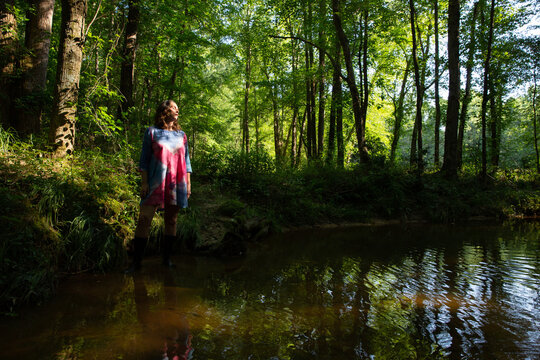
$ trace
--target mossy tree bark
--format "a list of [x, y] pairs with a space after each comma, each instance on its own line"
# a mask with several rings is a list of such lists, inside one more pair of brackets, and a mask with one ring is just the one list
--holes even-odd
[[75, 130], [80, 74], [83, 55], [85, 17], [87, 10], [87, 0], [62, 0], [62, 15], [60, 41], [58, 55], [58, 63], [52, 115], [49, 136], [49, 140], [53, 148], [53, 157], [63, 157], [74, 152]]

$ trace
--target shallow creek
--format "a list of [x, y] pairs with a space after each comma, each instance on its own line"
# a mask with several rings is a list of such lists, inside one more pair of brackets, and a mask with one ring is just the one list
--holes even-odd
[[539, 359], [540, 353], [540, 223], [496, 224], [481, 223], [458, 225], [420, 225], [366, 226], [296, 231], [273, 236], [258, 244], [251, 244], [246, 257], [226, 260], [179, 255], [173, 257], [177, 267], [172, 270], [163, 269], [158, 258], [145, 259], [142, 271], [134, 276], [120, 274], [78, 275], [61, 282], [57, 295], [47, 303], [30, 309], [22, 309], [19, 318], [0, 318], [0, 359], [166, 359], [274, 359]]

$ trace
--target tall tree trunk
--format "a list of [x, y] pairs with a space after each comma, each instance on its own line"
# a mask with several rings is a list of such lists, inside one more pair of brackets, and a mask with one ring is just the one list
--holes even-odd
[[178, 73], [179, 70], [177, 66], [180, 61], [180, 57], [178, 53], [179, 52], [177, 52], [173, 66], [173, 69], [170, 80], [168, 99], [173, 99], [176, 87], [176, 80]]
[[[291, 166], [296, 167], [297, 134], [298, 112], [299, 114], [298, 96], [297, 73], [296, 43], [294, 39], [291, 42], [291, 54], [293, 90], [293, 116], [291, 122]], [[292, 30], [291, 35], [292, 37]]]
[[440, 145], [440, 134], [441, 112], [440, 106], [439, 85], [439, 71], [440, 66], [439, 62], [439, 7], [438, 0], [434, 0], [434, 21], [435, 43], [435, 69], [434, 73], [435, 111], [434, 148], [434, 164], [437, 169], [440, 165], [440, 153], [439, 149]]
[[[330, 114], [330, 118], [328, 139], [327, 162], [329, 164], [334, 162], [336, 139], [338, 112], [342, 105], [341, 77], [340, 56], [341, 51], [339, 42], [337, 38], [334, 47], [335, 54], [334, 52], [335, 61], [333, 70], [332, 89], [332, 96]], [[343, 136], [341, 134], [341, 140], [343, 140]]]
[[22, 61], [22, 75], [20, 100], [24, 105], [19, 108], [17, 112], [17, 119], [15, 124], [15, 128], [21, 136], [39, 132], [41, 125], [41, 116], [43, 108], [45, 104], [44, 92], [46, 88], [47, 71], [54, 9], [55, 0], [33, 0], [31, 4], [35, 7], [35, 11], [29, 13], [27, 22], [25, 44], [28, 54]]
[[263, 66], [263, 70], [268, 82], [270, 85], [270, 95], [272, 103], [273, 121], [274, 144], [275, 156], [276, 162], [282, 162], [282, 130], [281, 130], [279, 113], [278, 104], [278, 91], [274, 82], [271, 80], [269, 70], [266, 63]]
[[128, 20], [125, 33], [123, 53], [123, 58], [121, 68], [120, 91], [124, 98], [120, 104], [118, 118], [127, 121], [124, 117], [129, 108], [134, 106], [133, 96], [134, 84], [134, 66], [136, 53], [137, 43], [138, 28], [140, 16], [138, 0], [128, 0], [129, 7], [128, 14]]
[[325, 0], [319, 0], [319, 22], [320, 26], [319, 33], [319, 45], [322, 49], [319, 49], [319, 95], [318, 93], [319, 102], [317, 138], [317, 146], [318, 144], [317, 153], [319, 158], [322, 158], [324, 149], [324, 140], [325, 118], [325, 107], [326, 101], [325, 96], [325, 54], [323, 50], [326, 48], [326, 42], [324, 28], [325, 22], [323, 21], [326, 16], [326, 11]]
[[245, 79], [244, 102], [244, 106], [242, 126], [243, 142], [243, 150], [247, 153], [249, 153], [249, 116], [249, 95], [251, 84], [251, 58], [252, 54], [251, 45], [249, 44], [246, 49]]
[[[316, 87], [312, 72], [314, 60], [313, 47], [310, 43], [305, 43], [305, 60], [306, 76], [305, 80], [306, 92], [306, 117], [307, 121], [306, 138], [306, 154], [308, 159], [311, 159], [316, 156], [316, 126], [315, 122], [316, 118], [315, 109], [315, 96], [314, 91], [316, 91]], [[304, 18], [304, 30], [305, 36], [311, 43], [312, 39], [312, 6], [311, 2], [308, 2]]]
[[258, 153], [261, 147], [260, 146], [260, 135], [259, 116], [257, 106], [257, 86], [253, 87], [253, 112], [253, 116], [255, 128], [255, 149], [256, 153]]
[[538, 133], [537, 122], [538, 124], [537, 115], [537, 107], [536, 103], [537, 99], [537, 74], [536, 67], [533, 71], [533, 81], [534, 81], [532, 105], [533, 109], [533, 135], [534, 145], [536, 157], [536, 165], [537, 173], [540, 173], [540, 153], [538, 143]]
[[406, 64], [406, 68], [404, 72], [399, 95], [397, 102], [394, 101], [395, 105], [394, 114], [395, 121], [394, 125], [392, 142], [391, 145], [390, 162], [394, 164], [395, 156], [401, 132], [401, 127], [404, 116], [404, 101], [406, 93], [406, 86], [410, 70], [411, 60], [409, 57]]
[[302, 144], [306, 145], [306, 149], [307, 147], [306, 143], [304, 140], [304, 133], [306, 118], [307, 112], [307, 108], [306, 108], [302, 117], [302, 120], [300, 124], [299, 131], [298, 144], [296, 152], [296, 157], [295, 164], [298, 165], [300, 164], [301, 154]]
[[360, 71], [361, 81], [360, 87], [361, 89], [360, 93], [361, 97], [361, 108], [362, 120], [363, 122], [362, 127], [365, 131], [366, 126], [369, 95], [368, 70], [368, 16], [369, 14], [367, 9], [363, 11], [363, 17], [361, 20], [361, 25], [363, 23], [360, 30], [361, 32], [362, 44], [361, 48], [362, 48], [361, 54], [358, 56], [361, 57], [361, 66], [359, 70]]
[[87, 0], [62, 0], [62, 17], [55, 91], [49, 136], [49, 140], [53, 148], [53, 157], [62, 157], [73, 152], [75, 139], [75, 128], [79, 85], [80, 73], [83, 55], [85, 17], [87, 9]]
[[447, 176], [453, 178], [457, 176], [457, 135], [459, 116], [460, 71], [459, 58], [459, 31], [460, 9], [459, 0], [449, 0], [448, 31], [448, 57], [449, 79], [449, 89], [447, 115], [445, 137], [445, 148], [443, 168]]
[[307, 75], [305, 80], [306, 90], [306, 116], [307, 120], [306, 143], [306, 154], [308, 159], [311, 159], [314, 155], [314, 150], [317, 149], [312, 149], [312, 145], [315, 134], [313, 133], [314, 127], [312, 124], [312, 114], [314, 110], [314, 105], [312, 101], [313, 96], [312, 95], [313, 87], [312, 89], [313, 80], [312, 82], [310, 71], [311, 71], [310, 52], [310, 45], [306, 43], [305, 54], [305, 61], [306, 71]]
[[414, 0], [409, 0], [410, 10], [410, 15], [412, 38], [412, 56], [414, 68], [416, 92], [416, 113], [412, 136], [410, 158], [410, 162], [412, 166], [416, 166], [421, 173], [423, 170], [422, 128], [422, 110], [424, 90], [421, 79], [417, 54], [416, 20], [416, 14], [414, 4]]
[[494, 18], [495, 0], [491, 0], [489, 31], [487, 46], [487, 51], [485, 59], [484, 67], [482, 104], [481, 113], [482, 139], [482, 178], [485, 179], [487, 175], [487, 124], [486, 115], [489, 98], [489, 82], [491, 81], [490, 68], [491, 57], [493, 37], [494, 27]]
[[479, 5], [478, 0], [474, 5], [471, 23], [470, 38], [468, 49], [468, 56], [466, 68], [466, 84], [460, 114], [458, 134], [457, 155], [457, 167], [459, 170], [462, 166], [463, 160], [463, 145], [465, 126], [467, 115], [468, 106], [471, 99], [471, 94], [472, 72], [474, 64], [474, 57], [476, 49], [476, 40], [475, 36], [476, 28], [476, 22]]
[[496, 102], [497, 100], [496, 93], [494, 88], [493, 81], [490, 81], [490, 123], [491, 140], [490, 155], [491, 164], [494, 170], [498, 167], [499, 159], [499, 143], [501, 134], [500, 133], [500, 124], [499, 113], [497, 110], [497, 106]]
[[17, 31], [17, 23], [15, 15], [12, 11], [14, 2], [13, 0], [5, 0], [0, 3], [0, 123], [8, 127], [13, 123], [12, 118], [13, 114], [12, 109], [12, 90], [14, 82], [14, 77], [17, 66], [16, 58], [18, 50]]
[[361, 102], [358, 87], [356, 83], [355, 74], [352, 62], [352, 58], [348, 39], [344, 31], [340, 14], [340, 0], [332, 0], [333, 20], [334, 26], [336, 30], [337, 36], [341, 45], [347, 71], [346, 81], [350, 90], [352, 103], [353, 113], [355, 121], [355, 127], [359, 154], [362, 162], [369, 162], [369, 156], [365, 141], [365, 119], [363, 119], [362, 113]]
[[[336, 129], [337, 151], [337, 157], [336, 162], [339, 167], [343, 168], [345, 160], [345, 151], [343, 129], [343, 94], [342, 89], [341, 80], [340, 78], [339, 84], [336, 88]], [[341, 76], [341, 68], [339, 68], [339, 73]]]
[[324, 140], [325, 118], [325, 106], [326, 102], [324, 69], [325, 67], [325, 56], [323, 52], [319, 52], [319, 75], [320, 73], [319, 82], [319, 91], [318, 98], [319, 100], [318, 107], [319, 105], [318, 114], [317, 144], [318, 146], [317, 151], [317, 155], [320, 159], [323, 155], [324, 147]]

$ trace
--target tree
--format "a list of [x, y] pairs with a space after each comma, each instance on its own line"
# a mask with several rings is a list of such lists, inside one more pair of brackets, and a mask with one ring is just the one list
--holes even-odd
[[470, 35], [466, 67], [466, 81], [464, 93], [462, 101], [459, 122], [457, 145], [457, 166], [460, 170], [463, 160], [463, 142], [468, 108], [471, 98], [472, 72], [474, 64], [474, 58], [476, 50], [476, 23], [479, 6], [478, 0], [474, 5], [470, 25]]
[[483, 179], [485, 179], [487, 175], [487, 122], [486, 118], [487, 106], [489, 100], [490, 78], [490, 69], [492, 48], [494, 27], [495, 0], [491, 0], [489, 25], [488, 32], [489, 33], [488, 37], [486, 53], [484, 64], [483, 86], [482, 103], [481, 115], [482, 137], [482, 170], [481, 174]]
[[128, 13], [127, 24], [124, 37], [124, 42], [122, 58], [120, 82], [120, 92], [123, 97], [123, 99], [118, 110], [118, 118], [126, 121], [125, 115], [129, 109], [129, 108], [134, 106], [133, 94], [134, 80], [134, 69], [137, 45], [137, 40], [140, 14], [138, 0], [128, 0]]
[[[533, 80], [531, 105], [532, 109], [533, 135], [533, 139], [534, 147], [536, 158], [536, 170], [540, 175], [540, 154], [538, 142], [538, 111], [537, 107], [538, 95], [537, 85], [538, 79], [538, 72], [540, 69], [540, 59], [537, 57], [531, 57], [532, 80]], [[526, 46], [530, 53], [536, 54], [540, 53], [540, 39], [537, 38], [528, 40]]]
[[435, 67], [434, 71], [435, 101], [435, 126], [434, 163], [437, 168], [440, 162], [439, 147], [440, 120], [441, 120], [440, 100], [439, 91], [439, 73], [440, 69], [439, 48], [439, 5], [438, 0], [434, 0], [434, 22], [435, 44], [435, 61], [434, 65]]
[[319, 0], [319, 46], [322, 48], [319, 52], [319, 71], [318, 69], [319, 77], [318, 79], [319, 83], [319, 102], [317, 134], [317, 151], [318, 157], [322, 157], [324, 148], [324, 139], [325, 117], [325, 105], [326, 101], [325, 96], [325, 60], [326, 36], [325, 32], [326, 20], [326, 0]]
[[394, 164], [396, 153], [396, 151], [400, 136], [401, 132], [402, 124], [404, 117], [404, 102], [407, 89], [407, 82], [410, 71], [411, 62], [412, 58], [407, 58], [406, 68], [403, 72], [403, 77], [401, 83], [399, 94], [397, 100], [393, 96], [394, 113], [393, 111], [394, 119], [394, 123], [392, 140], [390, 154], [390, 162]]
[[417, 52], [417, 38], [416, 34], [417, 30], [416, 11], [414, 3], [414, 0], [409, 0], [411, 29], [412, 37], [412, 56], [414, 68], [414, 73], [416, 92], [416, 113], [411, 144], [410, 163], [417, 166], [419, 171], [422, 172], [424, 167], [423, 158], [422, 125], [422, 107], [425, 88], [422, 80], [421, 82], [421, 77]]
[[349, 40], [344, 31], [341, 17], [340, 0], [332, 0], [333, 21], [337, 36], [341, 46], [347, 72], [347, 76], [345, 78], [350, 91], [354, 118], [358, 149], [361, 161], [366, 163], [369, 159], [369, 156], [365, 140], [365, 126], [366, 120], [363, 114], [361, 103], [362, 102], [356, 80], [355, 72], [352, 63], [352, 59]]
[[327, 159], [327, 163], [333, 163], [334, 159], [334, 155], [337, 139], [337, 157], [336, 162], [339, 167], [344, 167], [343, 132], [342, 90], [341, 75], [341, 66], [340, 47], [339, 40], [336, 38], [334, 46], [334, 63], [332, 87], [332, 95], [329, 126]]
[[63, 157], [73, 152], [75, 139], [75, 128], [80, 76], [81, 65], [83, 60], [84, 32], [85, 17], [87, 9], [87, 0], [62, 0], [62, 16], [56, 80], [49, 138], [50, 143], [53, 147], [53, 157]]
[[46, 98], [44, 93], [46, 88], [47, 72], [55, 0], [33, 0], [31, 9], [28, 15], [28, 21], [26, 26], [25, 45], [26, 55], [22, 60], [21, 69], [22, 67], [21, 92], [19, 100], [23, 105], [19, 106], [15, 128], [20, 135], [37, 134], [41, 127], [41, 117]]
[[445, 148], [443, 168], [447, 176], [453, 178], [457, 176], [457, 133], [459, 117], [459, 103], [460, 81], [459, 54], [459, 29], [460, 13], [459, 0], [449, 0], [448, 19], [448, 58], [449, 80], [449, 89], [447, 115], [445, 137]]
[[18, 42], [17, 29], [17, 21], [13, 10], [14, 0], [5, 0], [0, 3], [0, 122], [8, 126], [11, 124], [10, 118], [12, 114], [11, 109], [12, 105], [10, 92], [13, 86], [17, 63]]

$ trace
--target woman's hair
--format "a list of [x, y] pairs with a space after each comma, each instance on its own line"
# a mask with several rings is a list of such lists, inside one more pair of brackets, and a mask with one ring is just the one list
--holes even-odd
[[[164, 129], [168, 118], [173, 118], [171, 108], [173, 104], [177, 104], [172, 100], [166, 100], [161, 103], [157, 108], [154, 120], [154, 124], [157, 128]], [[178, 123], [177, 119], [175, 119], [172, 124], [173, 130], [180, 130], [180, 127]]]

